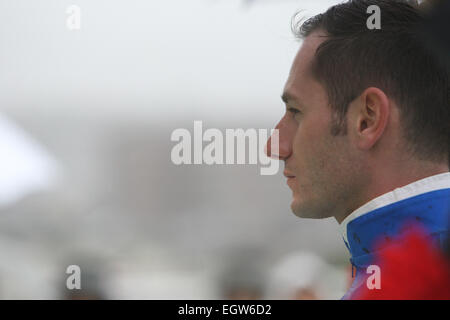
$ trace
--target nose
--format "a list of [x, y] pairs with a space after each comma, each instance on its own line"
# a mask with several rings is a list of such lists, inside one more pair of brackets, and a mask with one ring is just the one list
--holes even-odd
[[265, 152], [268, 157], [279, 160], [285, 160], [291, 155], [292, 151], [292, 146], [293, 138], [295, 133], [295, 129], [290, 126], [288, 121], [285, 115], [279, 122], [275, 128], [274, 132], [269, 138], [266, 144], [265, 148]]

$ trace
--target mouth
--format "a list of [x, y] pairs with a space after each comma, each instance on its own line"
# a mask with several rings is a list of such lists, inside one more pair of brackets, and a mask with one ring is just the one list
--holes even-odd
[[285, 170], [283, 173], [284, 173], [284, 175], [287, 179], [287, 185], [292, 189], [296, 188], [295, 187], [295, 184], [296, 176], [290, 172]]
[[295, 178], [295, 175], [291, 173], [290, 172], [285, 170], [283, 173], [285, 177], [289, 179], [291, 178]]

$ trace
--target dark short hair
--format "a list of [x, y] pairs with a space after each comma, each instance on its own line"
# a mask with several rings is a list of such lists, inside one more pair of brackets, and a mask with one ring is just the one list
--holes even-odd
[[[380, 89], [398, 105], [401, 117], [402, 131], [410, 151], [419, 158], [424, 160], [439, 161], [448, 160], [450, 139], [450, 88], [449, 71], [420, 40], [420, 29], [424, 19], [424, 12], [406, 0], [352, 0], [331, 7], [325, 12], [308, 19], [303, 23], [297, 21], [298, 14], [293, 17], [293, 30], [297, 37], [303, 39], [315, 31], [323, 30], [327, 38], [317, 49], [311, 68], [312, 74], [325, 86], [331, 108], [335, 111], [332, 129], [332, 135], [346, 134], [345, 116], [350, 102], [356, 98], [367, 88], [372, 86]], [[366, 9], [371, 5], [378, 5], [381, 13], [381, 29], [369, 29], [366, 23], [369, 16]]]

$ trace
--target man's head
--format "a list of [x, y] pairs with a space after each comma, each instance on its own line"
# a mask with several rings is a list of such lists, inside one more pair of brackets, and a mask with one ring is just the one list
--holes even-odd
[[[278, 124], [280, 142], [278, 155], [273, 155], [268, 144], [268, 155], [285, 160], [285, 174], [293, 194], [292, 210], [300, 217], [319, 218], [334, 216], [339, 221], [359, 206], [376, 196], [423, 177], [448, 170], [450, 111], [450, 96], [449, 73], [421, 44], [416, 33], [422, 21], [421, 13], [404, 1], [382, 0], [355, 0], [331, 7], [327, 11], [308, 20], [296, 30], [298, 36], [304, 40], [292, 66], [283, 94], [286, 105], [286, 112]], [[366, 8], [375, 4], [381, 8], [381, 30], [368, 30], [366, 22], [369, 16]]]

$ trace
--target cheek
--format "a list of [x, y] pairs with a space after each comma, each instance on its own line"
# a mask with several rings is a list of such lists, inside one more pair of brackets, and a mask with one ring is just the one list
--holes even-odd
[[313, 121], [307, 121], [310, 119], [305, 119], [298, 127], [297, 131], [294, 138], [293, 145], [293, 154], [297, 161], [300, 160], [307, 161], [316, 159], [318, 155], [322, 152], [324, 141], [325, 135], [328, 134], [323, 128], [319, 127], [320, 123]]

